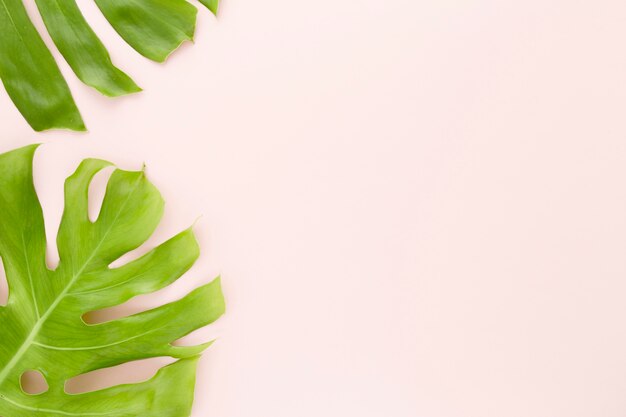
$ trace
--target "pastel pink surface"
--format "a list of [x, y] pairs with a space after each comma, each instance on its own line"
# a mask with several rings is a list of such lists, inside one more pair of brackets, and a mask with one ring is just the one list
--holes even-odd
[[[146, 91], [120, 100], [109, 100], [81, 85], [61, 62], [91, 132], [85, 135], [60, 132], [32, 133], [4, 94], [0, 94], [2, 151], [34, 142], [45, 142], [37, 157], [36, 182], [47, 217], [51, 241], [62, 210], [62, 181], [83, 157], [96, 156], [136, 170], [146, 161], [149, 175], [168, 201], [164, 223], [147, 247], [194, 223], [204, 252], [196, 268], [171, 288], [111, 312], [121, 315], [168, 301], [221, 273], [229, 309], [224, 321], [191, 340], [220, 336], [200, 363], [194, 417], [317, 417], [321, 416], [398, 417], [624, 417], [626, 381], [626, 186], [626, 7], [623, 2], [525, 1], [408, 1], [339, 0], [331, 3], [225, 0], [218, 20], [201, 10], [195, 46], [186, 45], [164, 66], [150, 63], [127, 48], [89, 1], [80, 4], [117, 61]], [[95, 387], [117, 380], [107, 375], [84, 382]], [[136, 370], [122, 370], [122, 378], [135, 376]]]

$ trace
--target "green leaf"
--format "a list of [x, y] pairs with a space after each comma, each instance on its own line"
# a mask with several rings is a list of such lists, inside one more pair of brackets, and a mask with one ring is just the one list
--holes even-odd
[[[82, 131], [86, 130], [80, 113], [55, 60], [32, 23], [21, 0], [0, 0], [0, 77], [10, 97], [32, 128], [38, 131], [60, 128]], [[75, 0], [35, 0], [48, 32], [58, 49], [80, 80], [109, 97], [114, 97], [142, 91], [132, 79], [113, 64], [107, 50], [84, 18]], [[186, 0], [96, 0], [97, 5], [111, 25], [128, 44], [145, 57], [162, 63], [183, 42], [194, 39], [197, 9]], [[217, 13], [218, 0], [199, 0], [212, 12]]]
[[[32, 162], [37, 146], [29, 146], [0, 155], [0, 251], [9, 285], [8, 305], [0, 308], [0, 415], [7, 417], [48, 416], [109, 416], [120, 417], [143, 416], [176, 417], [189, 416], [193, 398], [197, 356], [209, 345], [175, 346], [171, 343], [193, 331], [217, 320], [225, 312], [219, 279], [197, 289], [179, 300], [139, 314], [98, 324], [86, 324], [82, 318], [88, 312], [120, 304], [137, 295], [153, 292], [169, 285], [186, 272], [198, 258], [199, 250], [192, 231], [185, 230], [141, 257], [120, 267], [110, 268], [111, 262], [145, 242], [159, 223], [164, 203], [159, 193], [142, 172], [115, 170], [110, 179], [98, 218], [93, 223], [88, 216], [88, 187], [95, 174], [111, 164], [102, 160], [86, 159], [65, 182], [65, 207], [57, 239], [60, 261], [55, 270], [49, 270], [45, 263], [46, 241], [42, 211], [33, 185]], [[178, 358], [173, 364], [162, 368], [152, 379], [142, 383], [122, 385], [98, 391], [75, 395], [66, 394], [65, 381], [84, 373], [141, 359], [162, 356]], [[22, 374], [32, 370], [40, 371], [50, 387], [44, 394], [30, 395], [23, 391], [20, 381]]]

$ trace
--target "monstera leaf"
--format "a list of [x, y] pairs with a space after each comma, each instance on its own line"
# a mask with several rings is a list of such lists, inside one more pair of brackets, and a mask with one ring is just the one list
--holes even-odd
[[[0, 251], [9, 284], [8, 304], [0, 309], [0, 415], [4, 417], [91, 416], [131, 417], [142, 416], [176, 417], [189, 416], [193, 397], [197, 356], [208, 346], [176, 346], [171, 343], [192, 331], [216, 320], [225, 311], [219, 280], [197, 289], [178, 301], [128, 317], [97, 324], [87, 324], [82, 318], [88, 312], [119, 304], [137, 295], [155, 291], [173, 282], [192, 266], [198, 255], [198, 246], [191, 230], [186, 230], [137, 259], [119, 267], [108, 267], [114, 260], [143, 243], [158, 225], [163, 209], [163, 199], [142, 172], [113, 171], [97, 221], [91, 222], [88, 216], [88, 187], [93, 176], [110, 163], [94, 159], [84, 160], [65, 184], [65, 208], [58, 234], [59, 265], [54, 271], [46, 267], [46, 241], [42, 212], [32, 181], [32, 161], [36, 146], [31, 146], [0, 155]], [[151, 379], [143, 383], [123, 385], [87, 393], [71, 395], [65, 392], [65, 382], [70, 378], [95, 370], [145, 358], [162, 356], [178, 358], [176, 362], [163, 368]], [[38, 395], [29, 395], [23, 391], [20, 381], [23, 374], [31, 370], [40, 372], [48, 382], [49, 391]]]
[[[32, 127], [38, 131], [55, 128], [65, 128], [75, 130], [85, 130], [85, 126], [66, 82], [63, 77], [55, 60], [32, 23], [21, 0], [0, 0], [0, 78], [14, 103]], [[141, 91], [133, 80], [113, 64], [105, 47], [87, 23], [75, 0], [36, 0], [37, 6], [50, 36], [60, 52], [79, 78], [105, 95], [113, 97]], [[94, 0], [105, 17], [122, 38], [139, 53], [152, 60], [161, 62], [184, 41], [193, 39], [195, 28], [197, 9], [186, 0]], [[198, 0], [215, 13], [218, 5], [218, 0]]]

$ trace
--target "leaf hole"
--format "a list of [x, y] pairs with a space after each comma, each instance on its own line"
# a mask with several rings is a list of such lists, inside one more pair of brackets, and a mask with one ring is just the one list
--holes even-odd
[[6, 306], [8, 302], [9, 290], [8, 282], [6, 276], [6, 272], [4, 267], [2, 258], [0, 256], [0, 306]]
[[21, 388], [26, 394], [33, 395], [37, 395], [42, 394], [48, 391], [49, 387], [47, 382], [45, 378], [41, 372], [34, 370], [30, 370], [23, 373], [20, 379]]
[[[148, 239], [148, 240], [135, 249], [127, 252], [116, 259], [108, 265], [109, 268], [114, 269], [122, 267], [136, 260], [149, 252], [161, 244], [170, 239], [173, 235], [168, 233], [170, 232], [165, 229], [166, 220], [162, 220], [155, 231]], [[174, 235], [175, 234], [179, 233], [179, 229], [175, 229]]]
[[172, 298], [165, 295], [173, 290], [169, 286], [153, 293], [136, 296], [129, 300], [121, 304], [85, 313], [81, 319], [88, 325], [96, 325], [124, 318], [150, 310], [158, 307], [169, 302], [175, 301], [176, 297]]
[[156, 374], [160, 368], [175, 362], [175, 358], [165, 357], [158, 357], [147, 359], [134, 361], [111, 367], [97, 370], [77, 376], [65, 382], [65, 392], [69, 394], [79, 394], [96, 391], [124, 384], [130, 384], [143, 382], [148, 380]]
[[36, 152], [33, 167], [33, 178], [35, 190], [41, 206], [43, 210], [43, 216], [46, 240], [45, 262], [48, 269], [54, 270], [58, 266], [59, 260], [58, 251], [56, 245], [56, 238], [64, 207], [64, 182], [67, 175], [72, 172], [73, 168], [72, 161], [67, 160], [64, 155], [62, 148], [44, 146]]
[[226, 319], [223, 317], [213, 323], [195, 330], [171, 343], [172, 346], [194, 346], [205, 343], [209, 341], [217, 341], [224, 332]]
[[96, 222], [100, 213], [106, 191], [107, 185], [112, 174], [116, 167], [107, 167], [95, 174], [90, 183], [88, 190], [88, 215], [91, 222]]
[[112, 262], [107, 266], [111, 269], [114, 269], [122, 267], [129, 263], [133, 262], [150, 251], [154, 246], [149, 244], [146, 242], [137, 248], [128, 252], [127, 252]]

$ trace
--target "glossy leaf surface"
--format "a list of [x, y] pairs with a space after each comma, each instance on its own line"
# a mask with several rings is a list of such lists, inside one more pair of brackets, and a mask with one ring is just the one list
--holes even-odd
[[[46, 265], [46, 241], [42, 211], [33, 185], [32, 163], [36, 145], [0, 155], [0, 249], [9, 285], [8, 304], [0, 309], [0, 417], [49, 416], [111, 416], [120, 417], [143, 416], [178, 417], [189, 416], [193, 398], [197, 356], [209, 345], [191, 346], [173, 346], [173, 342], [192, 331], [215, 321], [225, 310], [219, 279], [197, 289], [179, 300], [142, 313], [97, 324], [86, 324], [82, 317], [88, 312], [120, 304], [137, 295], [153, 292], [167, 286], [183, 275], [197, 259], [199, 250], [192, 231], [185, 230], [137, 259], [115, 268], [108, 267], [116, 259], [145, 242], [159, 223], [163, 210], [163, 201], [159, 193], [142, 172], [115, 170], [110, 179], [98, 218], [93, 223], [88, 216], [88, 187], [94, 175], [110, 163], [94, 159], [85, 160], [65, 182], [65, 207], [57, 239], [60, 261], [56, 269], [50, 270]], [[65, 393], [65, 381], [84, 373], [141, 359], [162, 356], [178, 358], [177, 362], [162, 368], [151, 380], [75, 395]], [[31, 396], [23, 391], [20, 380], [26, 371], [38, 371], [44, 376], [49, 387], [46, 393]]]
[[[67, 84], [54, 58], [31, 21], [21, 0], [0, 0], [0, 77], [10, 97], [30, 125], [37, 131], [59, 128], [84, 131], [85, 125]], [[36, 0], [37, 7], [49, 34], [58, 49], [80, 80], [109, 97], [114, 97], [137, 92], [141, 90], [131, 78], [113, 64], [106, 48], [91, 28], [81, 12], [76, 0]], [[98, 7], [118, 34], [139, 53], [152, 60], [162, 63], [183, 41], [192, 40], [195, 29], [197, 9], [186, 0], [95, 0]], [[218, 0], [199, 0], [212, 12], [217, 13]]]

